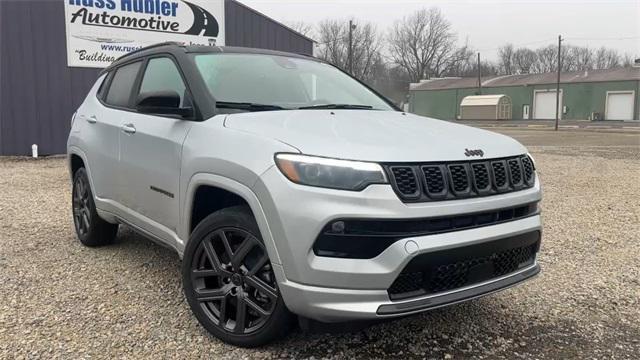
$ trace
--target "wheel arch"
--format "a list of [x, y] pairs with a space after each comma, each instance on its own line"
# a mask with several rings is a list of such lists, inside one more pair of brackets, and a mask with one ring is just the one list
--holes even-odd
[[75, 173], [80, 167], [84, 167], [87, 173], [89, 180], [89, 184], [93, 195], [95, 200], [96, 195], [95, 188], [93, 181], [93, 177], [91, 175], [91, 171], [89, 167], [89, 163], [86, 154], [80, 149], [74, 146], [68, 149], [67, 159], [68, 167], [72, 183], [73, 181], [73, 177]]
[[230, 197], [225, 206], [213, 206], [208, 209], [219, 210], [231, 206], [243, 204], [247, 205], [253, 214], [268, 252], [271, 262], [277, 264], [281, 264], [277, 249], [262, 206], [256, 194], [246, 185], [226, 177], [208, 173], [199, 173], [192, 176], [186, 189], [182, 215], [181, 237], [184, 241], [179, 252], [182, 255], [192, 232], [198, 222], [211, 213], [194, 215], [194, 211], [198, 205], [198, 191], [212, 191], [218, 194], [223, 194]]

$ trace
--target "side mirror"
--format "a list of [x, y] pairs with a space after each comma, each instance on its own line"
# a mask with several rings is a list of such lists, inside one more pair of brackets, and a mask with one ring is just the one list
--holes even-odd
[[136, 108], [140, 113], [157, 114], [178, 115], [183, 117], [187, 117], [193, 114], [193, 108], [180, 108], [180, 95], [174, 91], [159, 91], [157, 92], [153, 92], [143, 93], [138, 96]]

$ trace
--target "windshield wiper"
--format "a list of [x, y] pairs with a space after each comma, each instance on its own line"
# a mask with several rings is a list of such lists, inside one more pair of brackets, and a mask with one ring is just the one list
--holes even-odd
[[315, 105], [299, 107], [298, 109], [373, 109], [373, 107], [368, 105], [345, 104], [318, 104], [320, 105]]
[[286, 110], [282, 107], [277, 105], [266, 104], [262, 104], [243, 102], [234, 102], [216, 101], [216, 107], [219, 108], [235, 109], [251, 111], [259, 111], [280, 110]]

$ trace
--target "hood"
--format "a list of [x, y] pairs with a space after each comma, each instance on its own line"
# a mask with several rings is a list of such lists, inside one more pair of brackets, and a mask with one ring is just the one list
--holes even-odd
[[419, 162], [482, 159], [478, 156], [466, 157], [465, 150], [482, 150], [484, 159], [512, 156], [526, 153], [526, 149], [514, 139], [497, 133], [445, 121], [392, 111], [350, 110], [288, 110], [240, 113], [228, 115], [225, 121], [225, 127], [275, 139], [295, 147], [305, 154], [345, 159], [380, 162]]

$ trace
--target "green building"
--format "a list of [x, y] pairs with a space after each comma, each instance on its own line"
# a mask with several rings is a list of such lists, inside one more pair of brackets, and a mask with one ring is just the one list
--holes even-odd
[[[440, 119], [452, 120], [461, 118], [461, 104], [464, 97], [478, 95], [507, 95], [511, 101], [511, 120], [528, 119], [556, 119], [556, 73], [544, 73], [482, 77], [480, 89], [477, 78], [436, 78], [411, 84], [409, 96], [409, 111], [417, 114]], [[560, 106], [562, 119], [579, 120], [640, 120], [640, 67], [633, 67], [605, 70], [594, 70], [562, 73], [560, 83]], [[465, 103], [474, 103], [468, 99]]]

